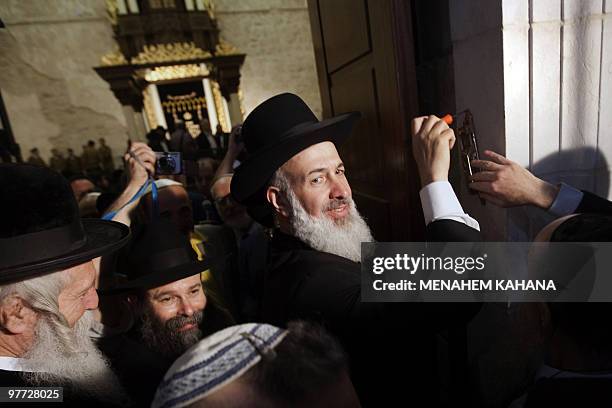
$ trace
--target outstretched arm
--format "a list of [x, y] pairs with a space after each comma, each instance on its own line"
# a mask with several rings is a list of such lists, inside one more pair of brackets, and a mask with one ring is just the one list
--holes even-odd
[[532, 205], [547, 210], [551, 207], [559, 192], [559, 187], [540, 179], [518, 164], [493, 151], [487, 150], [483, 153], [491, 160], [475, 160], [471, 162], [472, 166], [482, 170], [473, 174], [472, 181], [468, 186], [479, 193], [482, 198], [500, 207], [511, 207], [525, 205]]
[[138, 142], [134, 142], [131, 147], [132, 156], [129, 152], [125, 154], [124, 159], [128, 173], [128, 182], [126, 187], [118, 198], [109, 208], [107, 212], [115, 211], [121, 209], [113, 218], [113, 220], [124, 224], [130, 226], [131, 222], [130, 215], [133, 210], [139, 203], [139, 199], [123, 207], [138, 191], [145, 183], [150, 175], [153, 176], [155, 172], [155, 163], [156, 157], [154, 152], [148, 145]]
[[[128, 152], [124, 157], [128, 174], [128, 182], [126, 187], [118, 198], [107, 210], [107, 212], [115, 211], [121, 209], [111, 220], [122, 223], [129, 227], [131, 223], [130, 215], [133, 210], [139, 203], [139, 199], [122, 208], [138, 191], [148, 179], [149, 174], [154, 175], [156, 155], [149, 146], [144, 143], [136, 142], [131, 145], [132, 156]], [[98, 287], [101, 267], [101, 258], [99, 257], [93, 260], [97, 275], [96, 287]], [[138, 163], [139, 160], [142, 164]]]

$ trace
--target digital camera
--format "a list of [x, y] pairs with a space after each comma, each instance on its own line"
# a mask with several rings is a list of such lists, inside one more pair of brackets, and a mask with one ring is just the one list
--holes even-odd
[[155, 152], [156, 156], [156, 174], [161, 175], [176, 175], [182, 173], [182, 158], [180, 152]]

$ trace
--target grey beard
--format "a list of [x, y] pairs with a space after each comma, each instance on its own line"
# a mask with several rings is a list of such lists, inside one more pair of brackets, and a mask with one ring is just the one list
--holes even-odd
[[349, 214], [342, 220], [335, 222], [323, 213], [318, 217], [314, 217], [307, 213], [293, 191], [289, 188], [287, 194], [292, 210], [292, 216], [290, 220], [293, 235], [307, 244], [314, 249], [334, 254], [357, 262], [361, 262], [361, 242], [374, 242], [371, 232], [365, 221], [358, 212], [353, 200], [349, 198], [343, 201], [349, 206]]
[[[202, 332], [199, 328], [203, 318], [203, 311], [201, 310], [194, 313], [192, 317], [178, 316], [170, 319], [165, 322], [160, 322], [157, 318], [153, 317], [147, 312], [142, 315], [140, 331], [142, 340], [148, 348], [170, 359], [174, 359], [183, 354], [186, 350], [199, 341], [202, 337]], [[194, 323], [197, 328], [183, 332], [177, 331], [187, 323]]]
[[87, 395], [99, 400], [122, 405], [127, 403], [127, 397], [116, 375], [111, 369], [107, 360], [98, 349], [88, 334], [94, 316], [88, 310], [71, 329], [57, 318], [41, 314], [36, 328], [35, 341], [32, 348], [24, 355], [23, 367], [28, 371], [21, 374], [24, 380], [34, 386], [69, 386], [72, 392], [79, 395]]

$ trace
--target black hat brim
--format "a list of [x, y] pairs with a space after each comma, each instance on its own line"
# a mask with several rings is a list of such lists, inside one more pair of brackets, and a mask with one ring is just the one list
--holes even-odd
[[145, 290], [162, 286], [203, 272], [210, 268], [210, 262], [206, 261], [194, 261], [190, 263], [181, 265], [147, 274], [120, 284], [110, 289], [98, 292], [101, 295], [115, 295], [134, 291], [135, 290]]
[[265, 201], [264, 188], [272, 176], [281, 166], [295, 155], [311, 146], [322, 142], [329, 141], [339, 147], [350, 135], [355, 123], [362, 115], [358, 112], [350, 112], [335, 117], [310, 124], [301, 126], [289, 136], [278, 143], [252, 155], [236, 169], [231, 184], [231, 194], [236, 201], [248, 207], [249, 214], [260, 223], [270, 226], [271, 220], [271, 210]]
[[[78, 249], [60, 256], [29, 264], [14, 266], [0, 273], [0, 284], [20, 281], [42, 275], [67, 269], [104, 255], [110, 254], [123, 246], [129, 241], [130, 235], [130, 229], [126, 225], [116, 222], [97, 219], [84, 219], [81, 220], [86, 238], [86, 243]], [[36, 251], [36, 247], [31, 247], [30, 251]], [[46, 244], [41, 241], [40, 245]]]

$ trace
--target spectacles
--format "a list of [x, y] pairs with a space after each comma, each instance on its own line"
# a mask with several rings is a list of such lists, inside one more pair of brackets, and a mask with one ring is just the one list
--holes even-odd
[[227, 194], [227, 195], [222, 197], [216, 198], [215, 197], [214, 202], [217, 206], [224, 207], [234, 204], [235, 202], [231, 196], [231, 194]]

